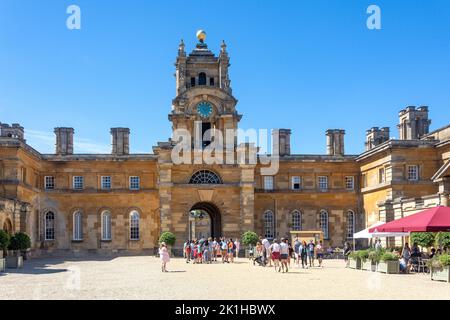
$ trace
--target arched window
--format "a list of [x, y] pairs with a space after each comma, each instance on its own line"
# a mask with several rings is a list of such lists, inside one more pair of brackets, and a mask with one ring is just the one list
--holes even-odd
[[133, 240], [139, 240], [139, 231], [140, 217], [138, 212], [136, 211], [132, 211], [130, 214], [130, 239]]
[[78, 241], [82, 240], [83, 239], [82, 220], [82, 213], [79, 211], [78, 211], [74, 213], [73, 218], [73, 240]]
[[208, 170], [201, 170], [197, 172], [191, 177], [189, 184], [222, 184], [222, 182], [219, 176], [213, 172]]
[[111, 226], [111, 221], [112, 223], [111, 217], [111, 213], [108, 211], [103, 211], [101, 216], [102, 228], [102, 240], [107, 241], [108, 241], [112, 239]]
[[50, 211], [45, 214], [45, 240], [55, 240], [55, 216], [53, 212]]
[[355, 215], [353, 211], [349, 210], [347, 213], [347, 235], [346, 235], [348, 239], [352, 239], [354, 234], [355, 228]]
[[294, 210], [292, 213], [291, 220], [292, 218], [291, 224], [292, 222], [292, 231], [301, 231], [301, 214], [298, 210]]
[[201, 85], [206, 85], [206, 74], [202, 72], [200, 74], [199, 72], [199, 77], [198, 84]]
[[328, 212], [324, 210], [323, 209], [320, 213], [320, 227], [324, 235], [325, 240], [326, 239], [329, 239], [329, 225], [328, 227], [329, 221], [328, 216]]
[[264, 234], [265, 238], [272, 239], [274, 238], [275, 234], [275, 230], [274, 215], [272, 211], [266, 211], [264, 214]]

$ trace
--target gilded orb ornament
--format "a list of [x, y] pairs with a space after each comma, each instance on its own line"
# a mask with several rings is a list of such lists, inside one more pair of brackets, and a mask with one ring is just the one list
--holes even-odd
[[198, 30], [196, 34], [196, 36], [201, 43], [203, 43], [205, 41], [206, 37], [206, 32], [203, 30]]

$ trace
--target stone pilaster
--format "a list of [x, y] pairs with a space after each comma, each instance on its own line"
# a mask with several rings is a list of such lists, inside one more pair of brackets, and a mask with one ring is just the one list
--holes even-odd
[[255, 226], [254, 215], [254, 198], [255, 200], [254, 191], [254, 175], [255, 165], [240, 165], [241, 171], [241, 200], [240, 198], [241, 206], [241, 211], [240, 224], [241, 234], [246, 231], [254, 231]]

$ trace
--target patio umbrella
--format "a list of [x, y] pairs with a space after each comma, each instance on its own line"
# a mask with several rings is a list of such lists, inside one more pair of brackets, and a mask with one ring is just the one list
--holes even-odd
[[368, 229], [372, 233], [395, 232], [431, 232], [450, 231], [450, 207], [439, 206], [425, 210], [416, 214], [392, 221], [383, 225]]
[[386, 223], [382, 222], [379, 221], [367, 228], [354, 234], [353, 237], [355, 239], [371, 239], [373, 236], [373, 234], [369, 232], [369, 229], [377, 227]]
[[370, 239], [377, 238], [396, 237], [400, 237], [409, 236], [409, 232], [392, 232], [374, 233], [370, 233], [369, 230], [385, 224], [385, 222], [382, 222], [378, 221], [369, 227], [353, 235], [353, 246], [355, 250], [355, 239]]

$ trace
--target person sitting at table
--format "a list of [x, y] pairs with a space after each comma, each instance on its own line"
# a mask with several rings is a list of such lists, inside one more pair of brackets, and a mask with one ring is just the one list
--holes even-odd
[[404, 258], [401, 258], [400, 261], [400, 265], [399, 263], [400, 268], [400, 272], [405, 273], [407, 273], [407, 269], [408, 267]]
[[430, 253], [429, 257], [431, 260], [436, 254], [436, 249], [434, 248], [431, 249], [431, 255]]

